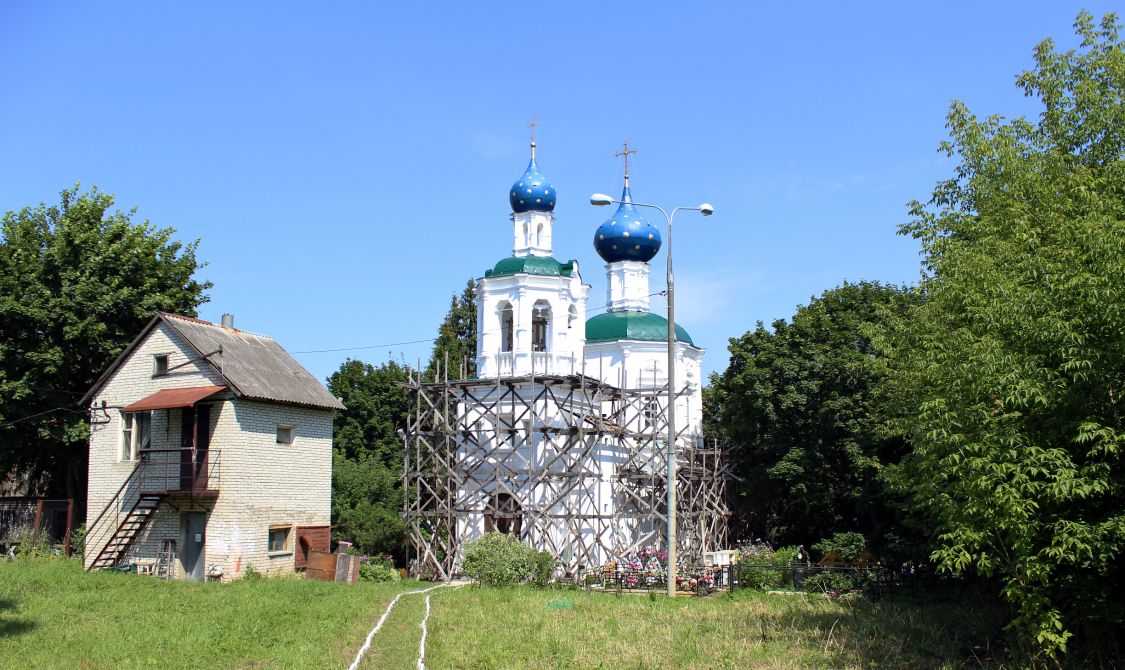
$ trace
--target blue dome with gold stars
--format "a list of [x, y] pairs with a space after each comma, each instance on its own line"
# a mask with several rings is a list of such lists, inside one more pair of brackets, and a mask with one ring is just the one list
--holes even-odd
[[656, 255], [661, 246], [661, 236], [659, 230], [642, 217], [632, 203], [630, 189], [626, 182], [621, 199], [622, 203], [612, 217], [598, 228], [595, 234], [594, 245], [599, 256], [609, 263], [628, 260], [648, 262]]
[[531, 211], [552, 212], [556, 203], [556, 190], [545, 178], [540, 171], [535, 161], [533, 148], [532, 158], [525, 172], [510, 189], [510, 202], [512, 210], [516, 213]]

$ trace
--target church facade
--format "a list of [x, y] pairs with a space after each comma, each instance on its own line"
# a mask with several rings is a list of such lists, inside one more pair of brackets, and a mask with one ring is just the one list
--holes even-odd
[[[620, 206], [594, 233], [594, 245], [608, 275], [605, 306], [588, 307], [589, 285], [583, 282], [578, 260], [557, 260], [552, 243], [557, 193], [537, 165], [533, 138], [530, 165], [509, 191], [513, 237], [512, 251], [484, 273], [477, 286], [477, 377], [451, 380], [448, 369], [438, 379], [412, 381], [416, 410], [408, 435], [404, 468], [407, 524], [419, 572], [447, 579], [458, 571], [462, 543], [490, 531], [513, 533], [535, 548], [553, 553], [567, 574], [603, 564], [647, 546], [664, 548], [666, 542], [668, 350], [666, 318], [650, 311], [650, 262], [661, 249], [661, 235], [632, 202], [627, 163]], [[726, 540], [725, 468], [718, 450], [703, 444], [701, 369], [704, 350], [696, 346], [686, 330], [676, 326], [676, 452], [681, 474], [677, 479], [679, 549], [689, 559], [722, 547]]]

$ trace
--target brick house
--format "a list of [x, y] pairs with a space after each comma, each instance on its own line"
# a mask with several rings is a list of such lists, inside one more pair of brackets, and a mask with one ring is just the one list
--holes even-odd
[[241, 578], [249, 566], [264, 574], [285, 574], [303, 566], [308, 549], [328, 550], [330, 515], [333, 413], [344, 405], [271, 338], [235, 329], [232, 317], [224, 316], [222, 325], [167, 313], [158, 313], [81, 400], [91, 411], [88, 486], [88, 524], [84, 561], [87, 569], [135, 563], [140, 571], [193, 580]]

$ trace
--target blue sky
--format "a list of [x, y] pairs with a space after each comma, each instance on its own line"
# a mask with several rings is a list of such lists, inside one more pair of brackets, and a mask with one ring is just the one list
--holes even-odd
[[[1099, 17], [1114, 6], [1107, 2], [976, 2], [807, 4], [757, 3], [203, 3], [0, 3], [0, 212], [52, 201], [63, 187], [97, 185], [156, 226], [176, 228], [181, 239], [201, 238], [202, 277], [215, 283], [200, 316], [215, 321], [229, 311], [243, 329], [272, 335], [292, 352], [358, 347], [349, 351], [296, 354], [313, 373], [324, 379], [348, 356], [378, 363], [389, 356], [426, 363], [429, 343], [361, 348], [433, 337], [453, 293], [511, 251], [508, 188], [527, 165], [527, 120], [538, 117], [539, 165], [558, 190], [555, 256], [579, 259], [593, 310], [605, 305], [605, 272], [592, 247], [593, 232], [610, 211], [587, 204], [591, 192], [619, 193], [622, 163], [614, 155], [625, 138], [640, 150], [632, 161], [634, 198], [671, 207], [709, 201], [717, 208], [712, 218], [676, 218], [677, 318], [708, 351], [706, 371], [725, 368], [727, 339], [780, 316], [846, 279], [914, 283], [919, 271], [917, 245], [895, 234], [910, 199], [926, 199], [935, 181], [950, 175], [954, 163], [936, 152], [950, 100], [960, 98], [980, 115], [1038, 113], [1014, 85], [1014, 75], [1032, 66], [1032, 49], [1043, 37], [1073, 47], [1072, 21], [1082, 7]], [[653, 291], [662, 288], [664, 251], [654, 260]]]

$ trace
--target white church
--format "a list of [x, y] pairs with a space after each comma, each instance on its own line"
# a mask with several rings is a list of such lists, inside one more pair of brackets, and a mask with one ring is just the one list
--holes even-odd
[[[416, 405], [415, 420], [408, 431], [405, 470], [407, 528], [420, 572], [445, 579], [458, 572], [461, 544], [490, 530], [513, 533], [532, 546], [553, 553], [568, 574], [610, 562], [646, 546], [666, 548], [668, 348], [666, 318], [650, 311], [650, 262], [661, 249], [661, 231], [646, 220], [631, 200], [627, 156], [620, 207], [595, 231], [593, 243], [608, 276], [605, 306], [587, 306], [590, 285], [584, 283], [576, 260], [556, 260], [552, 243], [556, 191], [537, 166], [533, 137], [530, 164], [509, 191], [513, 237], [512, 250], [477, 282], [477, 377], [453, 380], [448, 369], [437, 379], [417, 380], [411, 385]], [[728, 513], [724, 498], [726, 472], [720, 451], [702, 443], [702, 350], [677, 324], [675, 348], [677, 485], [679, 550], [687, 561], [724, 546]]]

